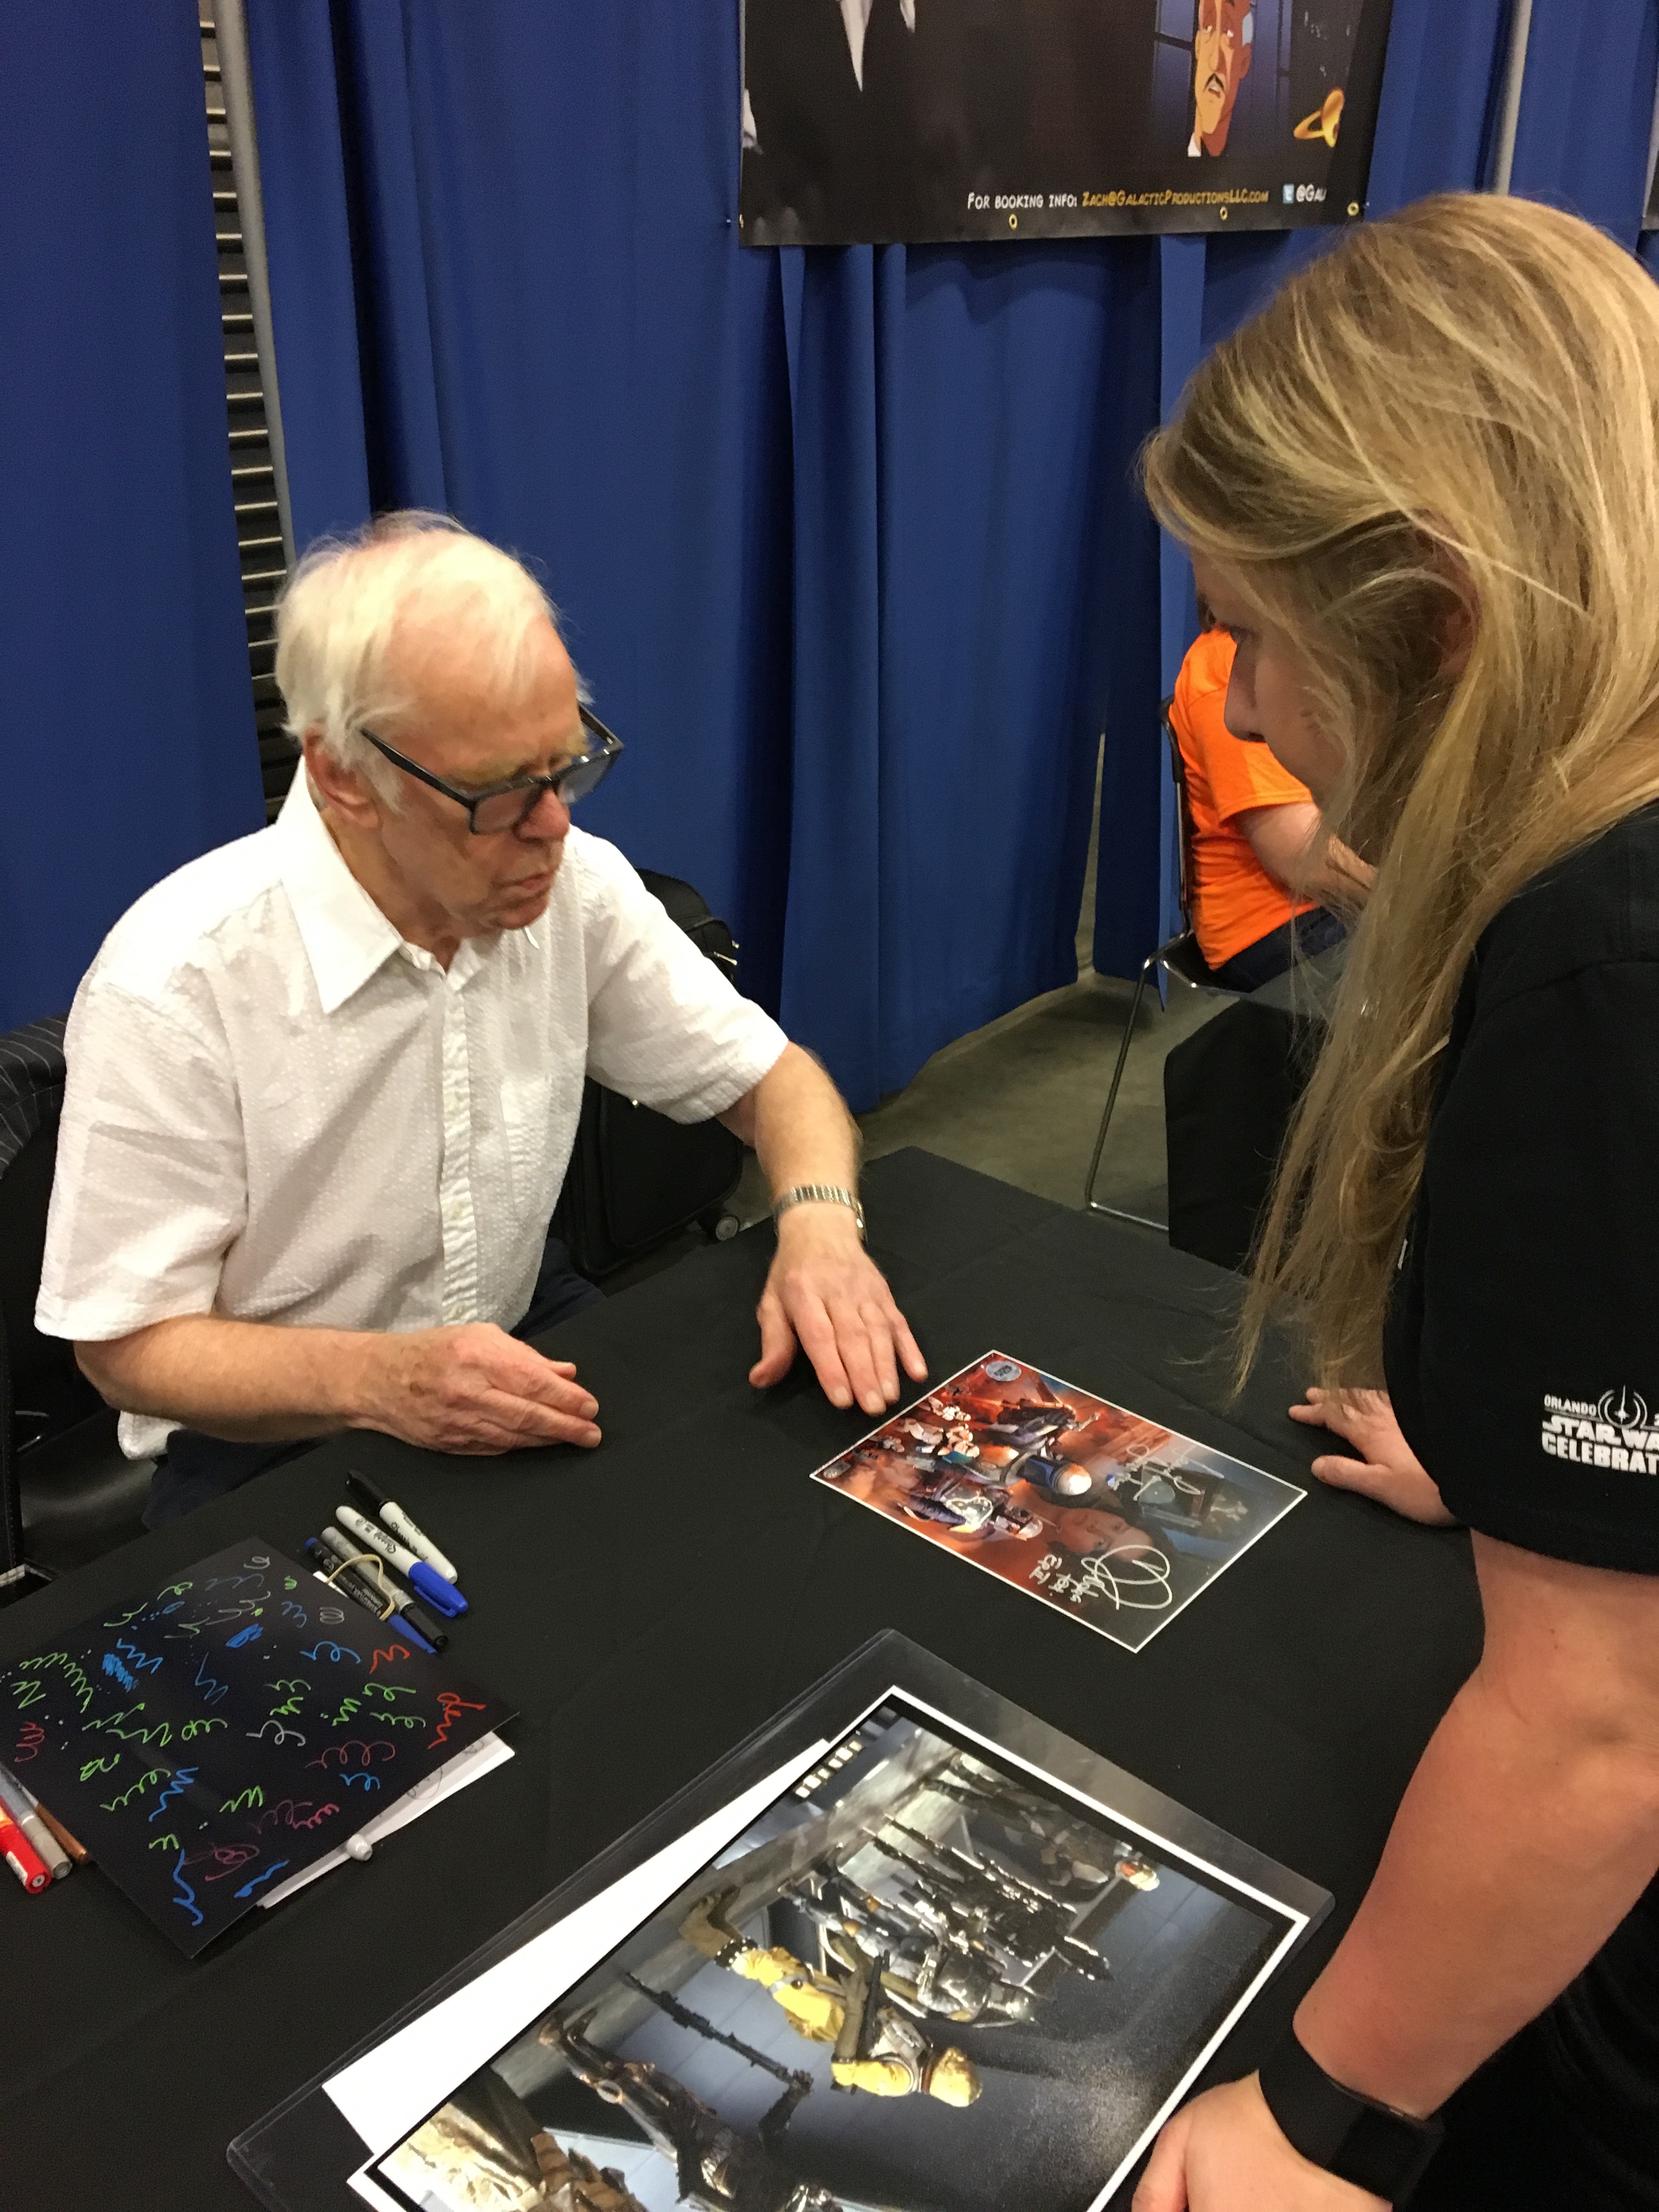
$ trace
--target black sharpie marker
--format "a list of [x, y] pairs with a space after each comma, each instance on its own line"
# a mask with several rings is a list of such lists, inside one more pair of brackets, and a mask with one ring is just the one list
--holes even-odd
[[434, 1656], [447, 1644], [447, 1637], [434, 1623], [410, 1620], [411, 1606], [394, 1607], [391, 1617], [384, 1619], [386, 1599], [354, 1568], [344, 1567], [327, 1547], [314, 1538], [307, 1540], [304, 1548], [319, 1579], [375, 1617], [381, 1626], [405, 1633], [422, 1650]]
[[437, 1650], [447, 1644], [447, 1637], [426, 1607], [418, 1603], [405, 1582], [380, 1559], [372, 1564], [365, 1553], [341, 1528], [330, 1522], [320, 1531], [319, 1540], [337, 1563], [347, 1565], [367, 1586], [380, 1611], [388, 1599], [401, 1620], [412, 1622], [414, 1629]]

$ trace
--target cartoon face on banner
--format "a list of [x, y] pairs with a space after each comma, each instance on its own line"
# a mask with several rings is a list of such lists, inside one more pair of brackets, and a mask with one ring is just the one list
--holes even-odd
[[741, 113], [743, 239], [751, 245], [943, 240], [1237, 228], [1274, 228], [1357, 220], [1363, 212], [1391, 0], [745, 0], [744, 82]]
[[1200, 0], [1197, 28], [1194, 41], [1194, 130], [1188, 154], [1219, 156], [1224, 153], [1233, 112], [1241, 87], [1250, 69], [1254, 46], [1255, 0]]

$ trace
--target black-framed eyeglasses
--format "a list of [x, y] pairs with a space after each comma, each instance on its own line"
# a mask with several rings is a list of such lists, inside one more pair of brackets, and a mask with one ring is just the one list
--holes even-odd
[[588, 794], [602, 781], [623, 748], [623, 742], [583, 705], [578, 708], [583, 727], [599, 741], [597, 747], [547, 775], [527, 775], [474, 792], [459, 788], [410, 760], [366, 728], [361, 733], [375, 749], [395, 765], [466, 809], [471, 831], [477, 836], [515, 830], [526, 819], [544, 793], [550, 792], [568, 808]]

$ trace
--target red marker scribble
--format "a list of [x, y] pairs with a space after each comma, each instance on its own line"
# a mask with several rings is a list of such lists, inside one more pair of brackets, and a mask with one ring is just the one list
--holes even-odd
[[204, 1855], [191, 1856], [184, 1863], [191, 1865], [198, 1863], [201, 1856], [210, 1857], [219, 1870], [204, 1876], [204, 1882], [213, 1882], [235, 1874], [250, 1861], [259, 1856], [259, 1846], [218, 1845]]
[[[382, 1751], [387, 1759], [396, 1758], [396, 1747], [390, 1741], [382, 1739], [372, 1741], [358, 1739], [349, 1739], [343, 1742], [327, 1747], [319, 1757], [307, 1763], [307, 1767], [319, 1767], [325, 1771], [333, 1765], [343, 1770], [349, 1766], [367, 1768], [377, 1763], [372, 1754]], [[349, 1759], [347, 1754], [355, 1751], [362, 1755], [356, 1759]]]
[[315, 1801], [286, 1799], [264, 1812], [255, 1824], [257, 1832], [280, 1823], [291, 1830], [314, 1830], [326, 1818], [340, 1809], [337, 1802], [329, 1801], [313, 1810]]
[[27, 1723], [20, 1729], [16, 1747], [13, 1754], [15, 1762], [21, 1763], [34, 1758], [45, 1739], [45, 1730], [39, 1723]]
[[407, 1660], [410, 1656], [410, 1649], [396, 1643], [389, 1646], [377, 1649], [374, 1653], [369, 1672], [372, 1677], [380, 1661], [384, 1658], [390, 1663], [398, 1659]]
[[439, 1692], [439, 1702], [443, 1712], [441, 1726], [434, 1733], [431, 1740], [434, 1746], [444, 1742], [459, 1712], [465, 1710], [479, 1711], [486, 1710], [483, 1703], [465, 1700], [455, 1692], [447, 1691]]

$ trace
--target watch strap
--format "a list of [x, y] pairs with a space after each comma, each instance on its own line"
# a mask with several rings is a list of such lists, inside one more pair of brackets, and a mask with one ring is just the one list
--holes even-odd
[[784, 1192], [773, 1202], [772, 1213], [775, 1223], [790, 1208], [803, 1203], [831, 1203], [849, 1209], [854, 1214], [860, 1240], [865, 1237], [865, 1216], [856, 1193], [842, 1187], [815, 1183], [797, 1185]]
[[1438, 2118], [1419, 2119], [1362, 2095], [1337, 2082], [1310, 2057], [1291, 2029], [1260, 2069], [1259, 2084], [1272, 2116], [1294, 2149], [1310, 2162], [1395, 2206], [1406, 2202], [1422, 2178], [1443, 2139], [1443, 2125]]

